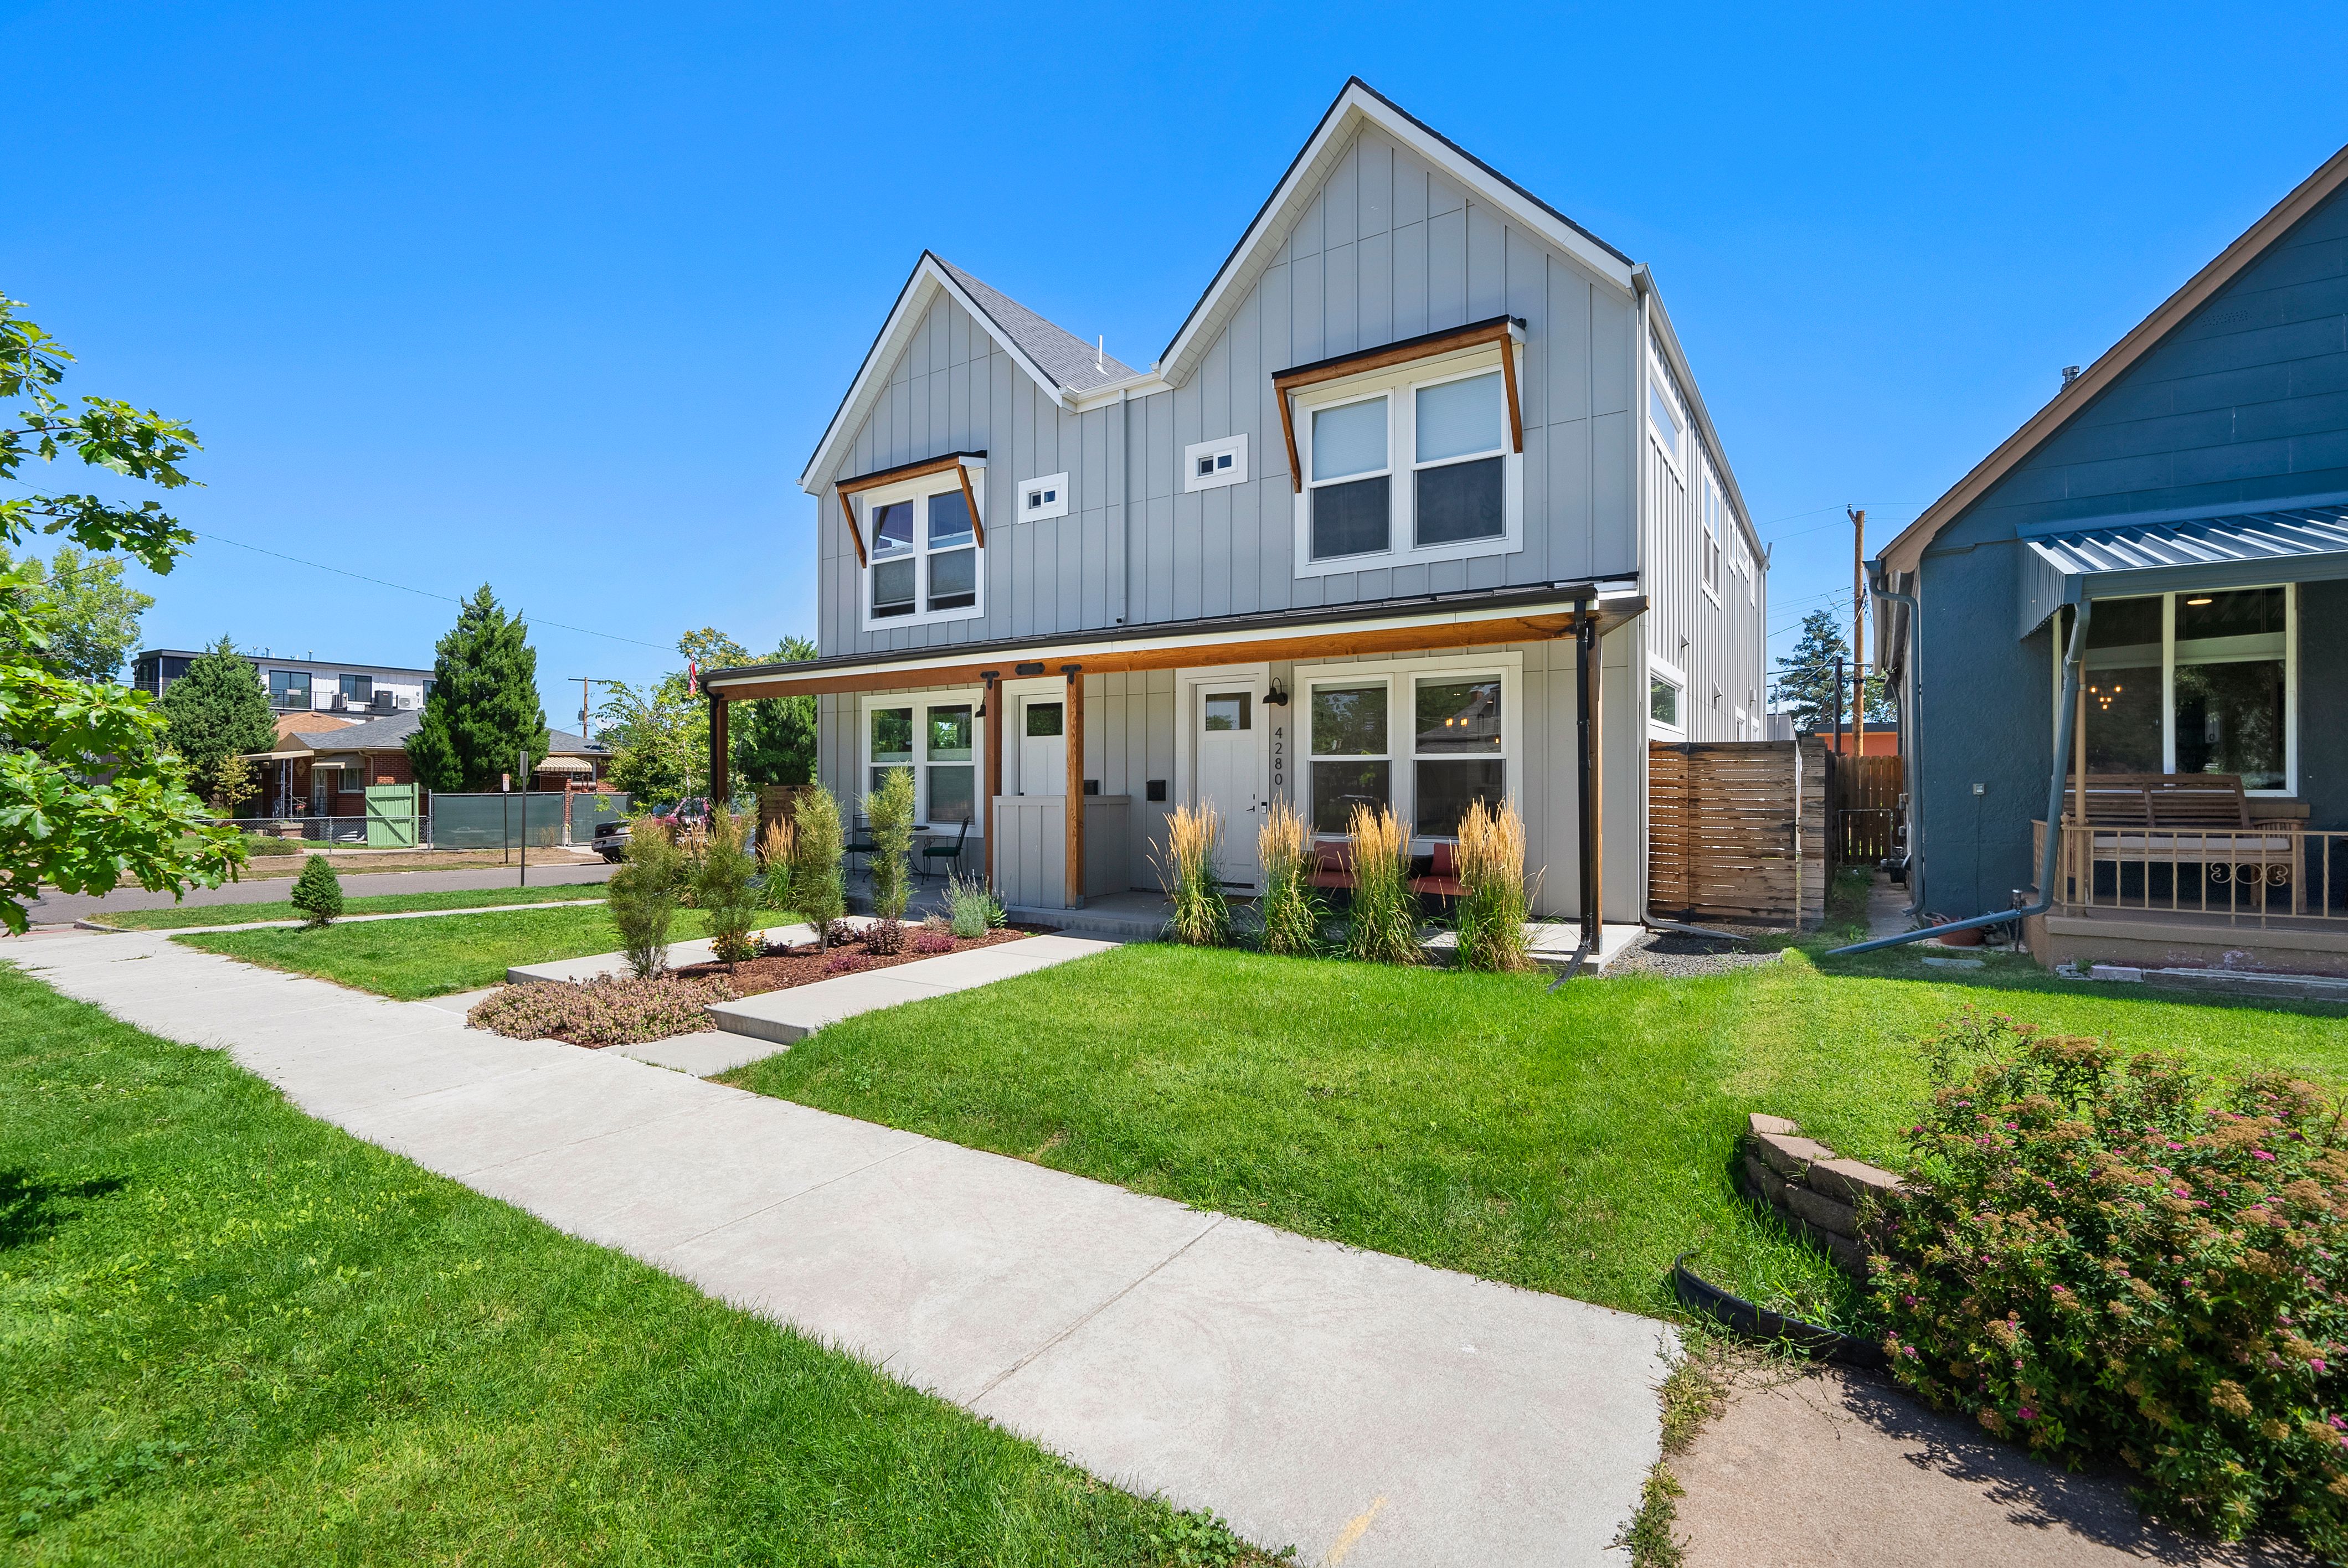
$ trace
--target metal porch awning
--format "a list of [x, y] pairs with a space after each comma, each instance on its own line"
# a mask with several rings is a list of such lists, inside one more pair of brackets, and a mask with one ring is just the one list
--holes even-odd
[[583, 759], [569, 756], [548, 756], [533, 765], [533, 772], [542, 774], [592, 774], [594, 771], [592, 764]]
[[2083, 601], [2189, 589], [2218, 589], [2348, 579], [2348, 501], [2263, 512], [2026, 532], [2023, 536], [2018, 636], [2028, 637], [2061, 608]]

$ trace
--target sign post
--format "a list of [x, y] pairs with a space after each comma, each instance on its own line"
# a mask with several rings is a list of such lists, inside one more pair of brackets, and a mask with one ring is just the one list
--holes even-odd
[[527, 856], [528, 804], [530, 790], [530, 772], [526, 748], [518, 753], [522, 787], [522, 831], [520, 847], [520, 886], [527, 888]]

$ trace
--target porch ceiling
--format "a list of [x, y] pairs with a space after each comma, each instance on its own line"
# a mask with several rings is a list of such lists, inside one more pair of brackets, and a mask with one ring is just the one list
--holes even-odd
[[1279, 661], [1554, 640], [1575, 633], [1577, 600], [1591, 602], [1591, 617], [1601, 635], [1645, 611], [1644, 596], [1607, 592], [1594, 584], [1486, 595], [1437, 597], [1395, 605], [1352, 607], [1334, 618], [1327, 610], [1220, 618], [1112, 636], [1066, 636], [900, 651], [710, 672], [704, 683], [712, 695], [731, 702], [807, 694], [973, 684], [988, 673], [1012, 679], [1028, 663], [1057, 675], [1067, 663], [1091, 673]]
[[2077, 527], [2025, 537], [2022, 573], [2019, 635], [2028, 637], [2064, 604], [2157, 592], [2348, 579], [2348, 502], [2194, 518]]

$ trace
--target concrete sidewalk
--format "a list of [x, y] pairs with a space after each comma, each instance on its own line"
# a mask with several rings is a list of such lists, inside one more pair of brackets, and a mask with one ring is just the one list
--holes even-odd
[[379, 999], [311, 979], [251, 968], [149, 935], [72, 934], [9, 940], [0, 956], [157, 1035], [228, 1050], [304, 1110], [584, 1237], [627, 1252], [737, 1306], [781, 1320], [1029, 1437], [1117, 1485], [1220, 1512], [1251, 1540], [1351, 1566], [1622, 1562], [1608, 1544], [1632, 1512], [1661, 1440], [1655, 1389], [1670, 1330], [1658, 1322], [1359, 1251], [670, 1072], [617, 1054], [473, 1032], [446, 1008]]
[[[283, 901], [288, 896], [299, 857], [288, 857], [297, 863], [278, 875], [274, 866], [217, 888], [191, 888], [178, 900], [170, 893], [121, 887], [102, 895], [71, 895], [46, 888], [27, 907], [32, 923], [69, 925], [82, 918], [102, 917], [107, 911]], [[345, 897], [499, 888], [521, 885], [519, 866], [490, 866], [438, 870], [346, 873]], [[600, 861], [579, 861], [567, 852], [549, 851], [564, 858], [528, 867], [528, 886], [561, 886], [602, 883], [617, 867]]]

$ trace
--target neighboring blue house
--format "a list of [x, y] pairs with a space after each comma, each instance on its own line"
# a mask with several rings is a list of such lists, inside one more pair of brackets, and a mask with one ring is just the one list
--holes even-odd
[[[2348, 733], [2339, 699], [2348, 677], [2348, 149], [2343, 149], [2054, 399], [1895, 540], [1875, 566], [1879, 634], [1903, 716], [1901, 741], [1911, 795], [1912, 885], [1919, 912], [1962, 918], [2045, 899], [2052, 907], [2026, 926], [2034, 952], [2049, 964], [2073, 959], [2348, 973]], [[2068, 788], [2052, 890], [2041, 889], [2038, 841], [2059, 752]], [[2083, 606], [2087, 622], [2069, 685], [2070, 735], [2060, 735], [2072, 632]]]

